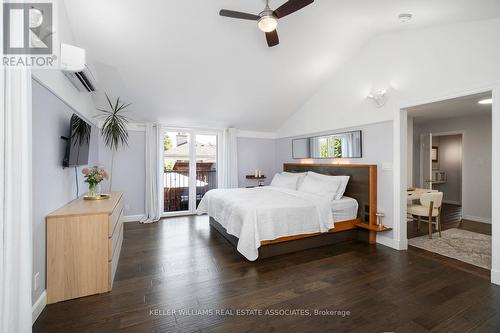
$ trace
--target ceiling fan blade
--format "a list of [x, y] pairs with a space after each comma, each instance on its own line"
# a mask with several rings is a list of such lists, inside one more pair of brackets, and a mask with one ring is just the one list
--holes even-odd
[[275, 46], [279, 44], [279, 39], [278, 34], [276, 30], [266, 33], [266, 39], [269, 47], [271, 47]]
[[291, 14], [301, 9], [314, 2], [314, 0], [289, 0], [281, 6], [277, 8], [274, 12], [277, 18], [281, 18]]
[[219, 14], [222, 16], [240, 19], [251, 20], [259, 20], [260, 18], [260, 16], [252, 14], [241, 12], [240, 12], [229, 10], [222, 9]]

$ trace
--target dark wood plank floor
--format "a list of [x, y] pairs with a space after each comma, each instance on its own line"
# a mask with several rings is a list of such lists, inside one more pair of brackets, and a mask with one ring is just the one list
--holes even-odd
[[[204, 216], [167, 219], [152, 225], [126, 224], [124, 242], [113, 291], [109, 293], [48, 305], [34, 324], [33, 332], [151, 332], [381, 332], [385, 331], [408, 332], [494, 332], [500, 330], [500, 287], [491, 285], [488, 276], [478, 271], [469, 271], [455, 261], [419, 251], [396, 251], [381, 245], [370, 245], [354, 242], [314, 249], [254, 262], [246, 261], [217, 233], [208, 227], [208, 218]], [[237, 309], [286, 310], [290, 312], [258, 316], [254, 313], [238, 314]], [[345, 311], [314, 316], [314, 310]], [[190, 310], [189, 315], [179, 310]]]
[[[491, 224], [465, 220], [462, 220], [462, 207], [458, 205], [447, 204], [443, 204], [441, 214], [442, 230], [453, 228], [457, 228], [488, 235], [491, 235]], [[409, 239], [412, 238], [425, 235], [428, 235], [428, 227], [427, 223], [422, 221], [421, 224], [420, 231], [417, 230], [417, 222], [408, 222], [407, 235]]]

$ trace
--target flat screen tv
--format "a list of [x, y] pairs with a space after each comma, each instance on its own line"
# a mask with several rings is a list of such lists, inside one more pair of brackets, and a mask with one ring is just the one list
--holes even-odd
[[84, 165], [88, 165], [91, 130], [91, 125], [75, 114], [73, 114], [71, 118], [69, 135], [67, 138], [67, 144], [63, 164], [64, 167], [71, 167]]

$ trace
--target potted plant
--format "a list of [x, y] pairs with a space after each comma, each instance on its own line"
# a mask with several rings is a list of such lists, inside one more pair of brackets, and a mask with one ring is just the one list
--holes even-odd
[[115, 103], [112, 103], [106, 92], [105, 94], [106, 98], [109, 105], [109, 109], [104, 109], [98, 108], [96, 109], [103, 113], [97, 117], [103, 118], [103, 123], [101, 131], [101, 135], [104, 139], [104, 143], [111, 151], [111, 162], [109, 182], [109, 192], [111, 192], [112, 186], [112, 180], [114, 160], [114, 154], [120, 145], [128, 145], [128, 132], [126, 128], [129, 119], [123, 114], [126, 108], [130, 106], [131, 102], [127, 104], [120, 101], [120, 96], [116, 99]]
[[90, 168], [83, 168], [82, 171], [86, 183], [88, 183], [89, 189], [88, 193], [86, 198], [93, 199], [101, 196], [97, 190], [97, 185], [105, 179], [108, 179], [108, 175], [106, 171], [102, 167], [94, 166]]

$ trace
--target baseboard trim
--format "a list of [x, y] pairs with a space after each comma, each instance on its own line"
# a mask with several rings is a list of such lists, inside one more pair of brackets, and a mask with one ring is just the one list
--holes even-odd
[[491, 274], [491, 280], [490, 278], [491, 283], [495, 284], [500, 285], [500, 271], [491, 269]]
[[45, 289], [32, 307], [32, 323], [33, 325], [47, 304], [47, 294]]
[[396, 249], [401, 251], [402, 250], [408, 250], [408, 240], [406, 237], [402, 240], [396, 240], [394, 241]]
[[377, 235], [376, 240], [377, 243], [383, 245], [393, 248], [395, 248], [394, 245], [394, 240], [395, 239], [391, 238], [381, 235]]
[[484, 223], [491, 224], [491, 218], [478, 217], [476, 216], [462, 214], [462, 219], [469, 220], [473, 221], [478, 222]]
[[139, 214], [137, 215], [133, 215], [123, 216], [121, 220], [123, 223], [134, 222], [138, 222], [145, 216], [140, 214]]

